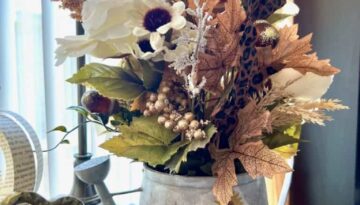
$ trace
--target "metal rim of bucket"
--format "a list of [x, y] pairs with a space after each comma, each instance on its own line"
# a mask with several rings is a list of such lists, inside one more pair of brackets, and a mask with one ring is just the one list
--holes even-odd
[[[145, 164], [144, 165], [144, 179], [150, 180], [156, 183], [172, 186], [186, 187], [207, 189], [211, 189], [214, 183], [215, 183], [216, 177], [214, 176], [188, 176], [171, 174], [157, 171]], [[238, 185], [243, 185], [253, 183], [254, 183], [258, 180], [251, 178], [247, 173], [237, 174], [238, 181]]]

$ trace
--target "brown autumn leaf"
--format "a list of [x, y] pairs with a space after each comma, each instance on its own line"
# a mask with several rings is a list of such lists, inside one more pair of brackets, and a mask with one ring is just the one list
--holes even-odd
[[207, 79], [205, 89], [216, 94], [220, 88], [219, 84], [221, 77], [225, 74], [226, 70], [237, 65], [238, 65], [241, 52], [239, 45], [240, 37], [238, 31], [242, 23], [246, 19], [246, 15], [240, 0], [228, 0], [225, 4], [224, 11], [216, 16], [209, 24], [213, 26], [208, 32], [206, 37], [207, 41], [206, 53], [199, 55], [199, 62], [197, 65], [197, 81], [201, 81], [204, 76]]
[[312, 72], [319, 75], [323, 76], [327, 76], [336, 74], [340, 72], [340, 70], [339, 69], [332, 66], [329, 59], [321, 60], [319, 60], [316, 53], [315, 53], [307, 55], [301, 56], [286, 63], [286, 67], [293, 68], [305, 75], [306, 72]]
[[203, 78], [201, 77], [205, 75], [206, 81], [205, 89], [210, 91], [213, 93], [217, 93], [222, 92], [219, 86], [220, 78], [224, 75], [226, 70], [223, 67], [221, 63], [216, 56], [204, 53], [199, 53], [199, 62], [197, 65], [198, 73], [198, 77], [197, 75], [198, 81]]
[[213, 165], [213, 172], [217, 177], [214, 185], [212, 190], [214, 195], [216, 199], [219, 203], [221, 205], [228, 205], [228, 204], [231, 200], [233, 196], [233, 186], [237, 186], [237, 178], [235, 170], [234, 159], [234, 155], [230, 152], [224, 151], [226, 152], [218, 152], [215, 157], [215, 162]]
[[233, 134], [230, 139], [231, 145], [233, 148], [240, 144], [243, 144], [249, 141], [256, 140], [260, 140], [256, 138], [261, 136], [264, 129], [268, 132], [272, 132], [271, 125], [271, 119], [270, 112], [263, 109], [256, 104], [255, 100], [251, 100], [244, 109], [241, 109], [238, 113], [238, 122], [236, 127], [234, 130]]
[[302, 38], [299, 38], [298, 34], [298, 25], [294, 25], [289, 27], [285, 27], [279, 30], [280, 35], [280, 39], [278, 45], [269, 53], [269, 48], [258, 48], [259, 62], [260, 65], [268, 66], [270, 65], [276, 68], [276, 70], [280, 70], [283, 68], [292, 68], [304, 74], [307, 72], [312, 72], [318, 75], [327, 76], [337, 74], [340, 70], [330, 65], [329, 60], [319, 60], [316, 53], [309, 54], [312, 52], [311, 38], [312, 40], [312, 33]]
[[285, 27], [279, 30], [280, 37], [279, 41], [277, 45], [273, 50], [272, 53], [273, 53], [272, 60], [274, 62], [282, 62], [292, 60], [292, 59], [305, 54], [312, 51], [311, 38], [312, 40], [312, 34], [310, 34], [300, 39], [299, 40], [298, 29], [298, 25], [294, 25], [289, 27]]
[[278, 154], [270, 150], [266, 145], [265, 146], [261, 140], [257, 142], [253, 142], [240, 145], [236, 147], [234, 151], [237, 153], [237, 157], [241, 162], [245, 169], [252, 178], [256, 178], [258, 176], [264, 176], [269, 178], [277, 174], [293, 171], [284, 159]]

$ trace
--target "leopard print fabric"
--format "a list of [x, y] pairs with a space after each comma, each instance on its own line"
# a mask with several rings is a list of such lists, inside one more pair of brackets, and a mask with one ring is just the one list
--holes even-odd
[[252, 96], [260, 94], [263, 90], [265, 86], [269, 86], [272, 84], [268, 79], [269, 76], [279, 71], [271, 67], [264, 68], [259, 66], [256, 47], [255, 46], [257, 38], [257, 32], [254, 24], [255, 20], [266, 19], [278, 9], [282, 7], [286, 2], [286, 0], [245, 0], [242, 2], [247, 13], [247, 19], [241, 26], [240, 31], [242, 34], [240, 41], [240, 45], [243, 51], [240, 61], [240, 68], [236, 77], [234, 86], [230, 94], [230, 96], [227, 102], [222, 109], [215, 117], [215, 123], [218, 129], [218, 135], [222, 136], [220, 144], [220, 148], [225, 148], [229, 147], [227, 139], [232, 133], [237, 124], [237, 114], [239, 110], [245, 107]]

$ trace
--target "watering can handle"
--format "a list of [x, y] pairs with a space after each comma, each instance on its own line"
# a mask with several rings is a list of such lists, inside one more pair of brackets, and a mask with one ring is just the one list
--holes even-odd
[[143, 191], [142, 187], [132, 190], [130, 190], [122, 192], [112, 193], [111, 196], [122, 195], [134, 193]]

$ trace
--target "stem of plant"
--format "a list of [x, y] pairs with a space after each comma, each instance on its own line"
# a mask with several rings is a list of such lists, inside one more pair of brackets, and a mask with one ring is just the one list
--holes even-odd
[[90, 121], [92, 120], [88, 121], [96, 124], [101, 125], [108, 131], [113, 132], [119, 133], [117, 132], [120, 132], [116, 130], [107, 126], [100, 122], [96, 121]]
[[[66, 132], [66, 133], [60, 141], [60, 142], [56, 144], [53, 148], [47, 150], [43, 150], [40, 152], [49, 152], [54, 150], [60, 146], [62, 142], [66, 139], [66, 137], [74, 131], [78, 129], [79, 127], [83, 126], [89, 122], [91, 121], [86, 121], [83, 123], [78, 125], [70, 130], [71, 131]], [[35, 152], [34, 150], [33, 152]]]
[[[92, 122], [90, 123], [94, 123], [100, 125], [101, 125], [108, 131], [113, 132], [117, 132], [118, 134], [118, 131], [107, 126], [97, 121], [89, 120], [89, 119], [83, 123], [78, 125], [70, 130], [71, 131], [66, 132], [66, 133], [60, 141], [60, 142], [56, 144], [53, 148], [47, 150], [43, 150], [40, 152], [49, 152], [54, 150], [60, 146], [63, 141], [67, 138], [67, 136], [76, 130], [80, 127], [85, 125], [86, 124]], [[34, 150], [33, 152], [35, 152]]]

